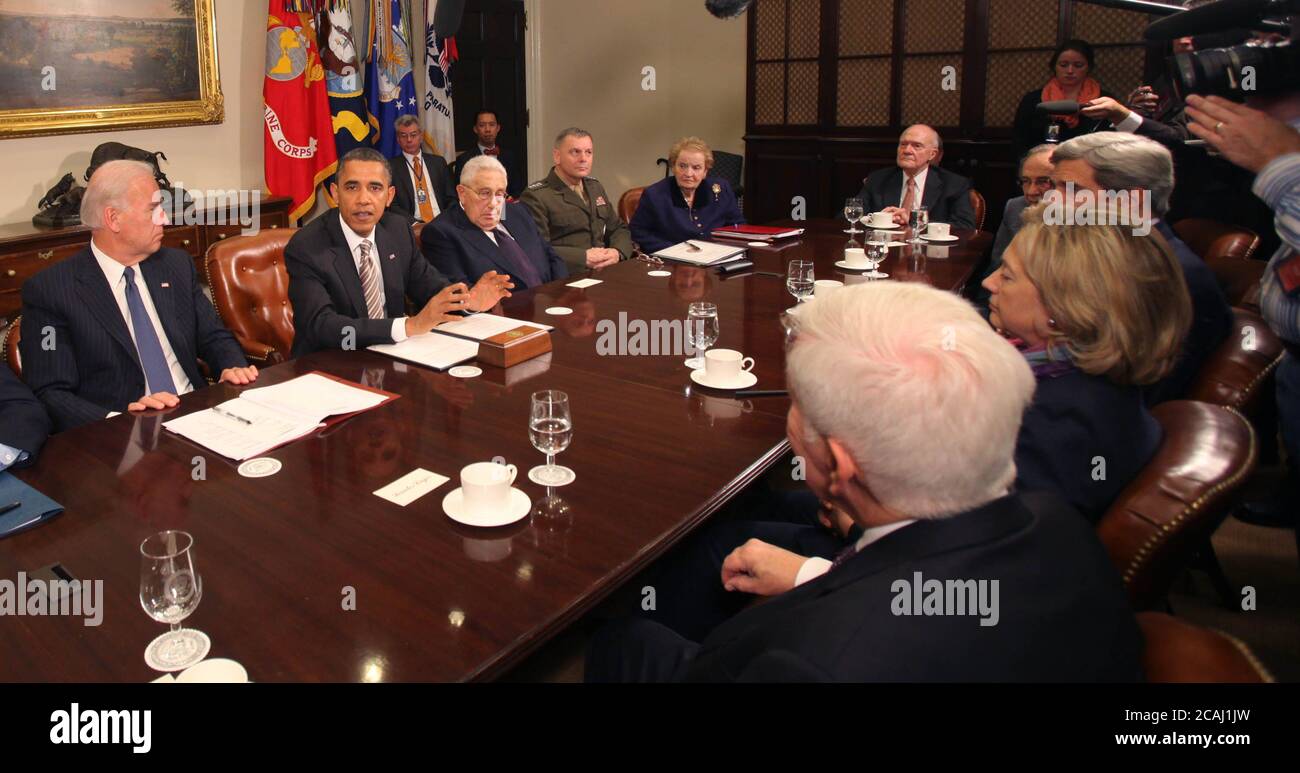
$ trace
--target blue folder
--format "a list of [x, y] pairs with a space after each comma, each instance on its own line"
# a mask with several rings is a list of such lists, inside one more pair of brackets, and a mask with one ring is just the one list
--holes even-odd
[[0, 472], [0, 509], [16, 502], [22, 502], [19, 507], [0, 516], [0, 539], [41, 524], [63, 512], [63, 506], [23, 482], [9, 472]]

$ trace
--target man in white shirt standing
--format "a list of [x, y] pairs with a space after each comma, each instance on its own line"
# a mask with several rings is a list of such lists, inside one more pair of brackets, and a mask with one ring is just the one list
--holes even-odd
[[257, 379], [257, 368], [249, 366], [234, 336], [221, 323], [211, 302], [204, 295], [190, 254], [161, 245], [166, 222], [152, 165], [126, 160], [104, 163], [91, 177], [81, 204], [81, 220], [92, 229], [90, 244], [79, 253], [33, 276], [23, 286], [22, 354], [25, 380], [49, 410], [57, 430], [65, 429], [127, 410], [136, 412], [177, 406], [179, 396], [208, 384], [197, 364], [201, 357], [220, 381], [243, 386]]
[[427, 223], [433, 220], [454, 201], [454, 192], [446, 162], [440, 157], [423, 150], [423, 133], [416, 115], [406, 114], [395, 120], [396, 137], [402, 154], [389, 159], [395, 193], [390, 210], [408, 215], [414, 220]]

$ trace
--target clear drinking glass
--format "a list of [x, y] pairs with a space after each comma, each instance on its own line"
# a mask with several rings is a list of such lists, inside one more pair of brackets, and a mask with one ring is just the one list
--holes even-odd
[[686, 343], [698, 352], [697, 356], [685, 361], [687, 368], [698, 369], [704, 367], [704, 352], [717, 341], [720, 334], [720, 325], [716, 304], [709, 302], [693, 302], [689, 304], [686, 322]]
[[170, 631], [156, 638], [149, 646], [149, 652], [165, 670], [178, 670], [199, 662], [207, 653], [209, 641], [205, 635], [197, 631], [182, 628], [181, 622], [194, 612], [202, 598], [202, 580], [196, 569], [192, 537], [188, 532], [168, 530], [151, 536], [141, 543], [140, 601], [145, 612], [156, 621], [169, 624]]
[[925, 231], [928, 226], [928, 208], [924, 206], [919, 206], [911, 210], [909, 217], [909, 225], [912, 231], [912, 242], [919, 242], [921, 236]]
[[845, 201], [844, 214], [850, 227], [843, 232], [853, 234], [863, 233], [861, 230], [856, 228], [856, 225], [864, 214], [863, 201], [858, 198], [850, 198]]
[[814, 263], [810, 261], [793, 260], [789, 263], [787, 271], [787, 290], [796, 297], [797, 303], [802, 303], [813, 294], [815, 277], [814, 272]]
[[569, 468], [555, 464], [555, 455], [567, 449], [572, 439], [573, 430], [569, 399], [566, 393], [556, 390], [543, 390], [531, 394], [529, 426], [530, 441], [536, 449], [547, 455], [547, 464], [533, 468], [529, 473], [530, 480], [543, 486], [559, 486], [571, 483], [577, 475]]
[[889, 274], [877, 270], [879, 265], [885, 260], [888, 254], [890, 233], [882, 231], [872, 231], [867, 240], [865, 252], [871, 270], [862, 275], [868, 278], [873, 279], [887, 278]]

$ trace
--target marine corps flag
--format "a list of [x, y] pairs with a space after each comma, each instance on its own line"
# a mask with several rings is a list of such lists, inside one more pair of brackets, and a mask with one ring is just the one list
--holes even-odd
[[318, 53], [314, 23], [314, 3], [309, 0], [269, 0], [266, 45], [267, 56], [264, 86], [265, 120], [264, 164], [267, 189], [273, 195], [292, 198], [290, 218], [296, 220], [310, 211], [314, 204], [316, 186], [335, 172], [337, 161], [324, 69]]
[[[370, 131], [361, 81], [361, 68], [354, 40], [350, 0], [320, 0], [317, 19], [318, 39], [320, 54], [325, 70], [326, 87], [329, 98], [336, 153], [341, 160], [352, 149], [369, 144]], [[332, 174], [324, 189], [326, 198], [330, 200], [328, 183], [333, 181]]]
[[413, 72], [410, 42], [409, 1], [397, 0], [370, 0], [369, 43], [371, 47], [371, 54], [366, 73], [365, 93], [372, 133], [372, 141], [376, 149], [387, 158], [395, 157], [400, 153], [393, 121], [403, 114], [418, 115], [418, 105]]

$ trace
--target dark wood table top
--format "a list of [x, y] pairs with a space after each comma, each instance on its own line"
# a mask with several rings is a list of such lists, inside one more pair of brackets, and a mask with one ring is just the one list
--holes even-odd
[[[243, 478], [234, 464], [161, 429], [162, 415], [117, 416], [50, 438], [38, 465], [17, 475], [66, 506], [65, 514], [38, 528], [0, 541], [0, 580], [59, 563], [76, 579], [103, 581], [102, 625], [90, 628], [74, 617], [7, 617], [0, 621], [0, 680], [144, 682], [157, 676], [143, 661], [144, 647], [166, 627], [149, 619], [139, 605], [139, 543], [155, 531], [172, 528], [191, 531], [205, 593], [187, 624], [212, 637], [211, 656], [241, 661], [255, 681], [442, 681], [492, 678], [516, 663], [689, 533], [784, 454], [786, 398], [735, 399], [692, 386], [679, 354], [601, 355], [598, 350], [606, 327], [632, 334], [631, 322], [681, 319], [689, 301], [706, 298], [719, 304], [722, 333], [716, 347], [737, 348], [756, 358], [757, 388], [783, 388], [783, 333], [777, 317], [794, 301], [784, 288], [784, 266], [794, 257], [815, 259], [819, 278], [841, 278], [832, 266], [848, 238], [827, 220], [784, 249], [751, 249], [755, 273], [733, 277], [679, 265], [668, 278], [650, 277], [644, 262], [627, 261], [593, 275], [603, 283], [581, 291], [556, 282], [507, 300], [505, 314], [556, 324], [552, 354], [505, 371], [485, 366], [484, 376], [466, 381], [369, 352], [320, 352], [263, 371], [260, 387], [318, 370], [399, 393], [402, 398], [267, 454], [284, 464], [272, 478]], [[451, 522], [440, 506], [465, 464], [501, 457], [520, 468], [516, 485], [538, 504], [547, 492], [526, 479], [526, 471], [545, 459], [528, 441], [529, 395], [548, 387], [570, 394], [575, 440], [558, 459], [577, 472], [576, 483], [553, 491], [566, 504], [498, 529], [473, 529]], [[894, 277], [956, 288], [964, 282], [990, 238], [985, 233], [920, 266], [896, 247], [883, 268]], [[453, 479], [404, 508], [371, 494], [419, 466]], [[238, 387], [219, 385], [186, 395], [170, 417], [205, 408], [237, 395]], [[567, 317], [548, 316], [543, 310], [559, 304], [576, 310]], [[345, 588], [355, 590], [356, 611], [343, 609]]]

